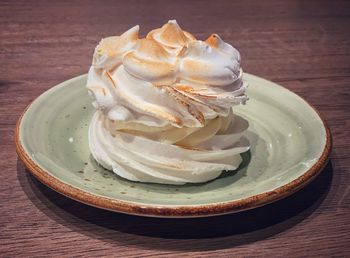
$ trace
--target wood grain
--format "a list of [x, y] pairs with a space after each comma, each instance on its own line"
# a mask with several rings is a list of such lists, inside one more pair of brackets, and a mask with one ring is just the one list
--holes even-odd
[[[0, 1], [0, 8], [0, 225], [0, 257], [18, 257], [57, 256], [62, 257], [121, 256], [125, 257], [154, 256], [181, 257], [244, 256], [291, 256], [350, 257], [350, 251], [350, 81], [350, 1], [342, 1], [146, 1], [30, 1]], [[136, 24], [141, 24], [141, 35], [175, 17], [182, 27], [203, 39], [214, 31], [241, 50], [244, 70], [279, 83], [299, 94], [316, 107], [327, 120], [332, 132], [334, 144], [330, 163], [313, 183], [293, 196], [265, 207], [241, 213], [213, 218], [176, 220], [143, 218], [112, 213], [92, 208], [63, 197], [42, 185], [26, 173], [24, 166], [17, 158], [13, 142], [13, 135], [15, 123], [23, 109], [38, 95], [61, 81], [86, 72], [90, 64], [92, 51], [101, 37], [118, 34]]]

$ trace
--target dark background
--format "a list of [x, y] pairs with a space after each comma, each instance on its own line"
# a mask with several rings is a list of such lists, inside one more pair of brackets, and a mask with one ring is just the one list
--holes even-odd
[[[350, 255], [350, 85], [350, 1], [132, 1], [0, 1], [0, 252], [0, 256], [118, 256], [148, 256], [163, 255], [184, 256], [183, 251], [189, 256], [296, 256], [345, 257]], [[102, 37], [117, 35], [137, 24], [141, 24], [141, 36], [173, 18], [177, 19], [181, 27], [191, 32], [199, 39], [204, 39], [214, 31], [241, 51], [244, 71], [272, 80], [299, 94], [318, 109], [328, 122], [332, 132], [334, 143], [330, 161], [326, 168], [314, 182], [293, 196], [270, 205], [242, 213], [211, 218], [177, 220], [144, 218], [118, 214], [92, 208], [70, 200], [50, 190], [31, 177], [17, 158], [13, 142], [13, 136], [16, 120], [27, 105], [36, 97], [49, 88], [67, 79], [87, 72], [91, 61], [93, 49]]]

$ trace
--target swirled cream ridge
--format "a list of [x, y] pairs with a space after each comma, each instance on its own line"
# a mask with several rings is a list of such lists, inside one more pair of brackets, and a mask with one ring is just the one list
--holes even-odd
[[92, 155], [99, 164], [122, 177], [134, 181], [173, 184], [206, 182], [219, 176], [223, 170], [236, 170], [242, 160], [240, 154], [249, 149], [249, 143], [244, 136], [244, 132], [248, 127], [248, 121], [232, 113], [232, 106], [246, 102], [247, 98], [245, 92], [248, 84], [243, 81], [239, 52], [220, 38], [217, 34], [213, 34], [205, 41], [198, 40], [188, 32], [182, 30], [175, 20], [171, 20], [159, 29], [152, 30], [144, 39], [138, 36], [139, 26], [135, 26], [121, 35], [102, 39], [95, 50], [92, 65], [88, 74], [87, 89], [93, 100], [93, 105], [97, 110], [90, 124], [89, 133], [89, 146]]

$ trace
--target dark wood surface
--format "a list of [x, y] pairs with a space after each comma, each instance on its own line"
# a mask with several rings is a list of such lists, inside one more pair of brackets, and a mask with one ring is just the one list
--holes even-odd
[[[189, 256], [271, 256], [298, 257], [302, 256], [339, 257], [350, 257], [350, 1], [137, 1], [34, 1], [0, 1], [0, 226], [0, 257], [63, 256], [85, 257], [98, 256]], [[41, 93], [60, 82], [86, 72], [90, 64], [92, 52], [101, 37], [117, 35], [136, 24], [140, 24], [143, 35], [152, 28], [158, 27], [171, 18], [176, 18], [182, 27], [202, 39], [215, 32], [237, 47], [242, 55], [244, 70], [279, 83], [299, 94], [316, 107], [328, 122], [332, 132], [334, 143], [331, 159], [326, 168], [312, 184], [291, 197], [270, 205], [242, 213], [212, 218], [175, 220], [134, 217], [95, 209], [68, 199], [47, 188], [31, 177], [16, 156], [13, 140], [14, 127], [17, 119], [26, 106]]]

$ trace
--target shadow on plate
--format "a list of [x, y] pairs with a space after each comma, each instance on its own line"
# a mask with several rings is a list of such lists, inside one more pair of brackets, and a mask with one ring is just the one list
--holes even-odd
[[233, 214], [204, 218], [178, 219], [150, 218], [121, 214], [94, 208], [67, 198], [57, 193], [45, 186], [28, 173], [22, 163], [17, 161], [17, 176], [23, 190], [34, 205], [52, 219], [76, 232], [117, 245], [124, 245], [141, 246], [145, 248], [163, 250], [200, 251], [228, 248], [246, 244], [264, 239], [280, 233], [294, 226], [312, 214], [322, 202], [329, 191], [332, 179], [332, 163], [330, 162], [315, 180], [303, 189], [291, 196], [271, 204], [251, 210]]

